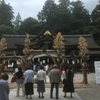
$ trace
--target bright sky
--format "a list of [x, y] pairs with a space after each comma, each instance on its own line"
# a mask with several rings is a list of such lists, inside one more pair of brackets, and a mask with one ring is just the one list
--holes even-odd
[[[37, 19], [37, 15], [39, 11], [40, 12], [42, 9], [44, 5], [45, 1], [48, 1], [46, 0], [5, 0], [5, 1], [7, 4], [10, 3], [10, 7], [11, 5], [15, 14], [15, 17], [18, 13], [19, 11], [20, 14], [23, 21], [25, 18], [32, 17], [36, 19]], [[81, 0], [84, 4], [85, 8], [91, 13], [91, 11], [95, 8], [98, 3], [99, 0]], [[56, 4], [58, 1], [59, 0], [55, 0]], [[69, 0], [72, 1], [77, 1], [75, 0]]]

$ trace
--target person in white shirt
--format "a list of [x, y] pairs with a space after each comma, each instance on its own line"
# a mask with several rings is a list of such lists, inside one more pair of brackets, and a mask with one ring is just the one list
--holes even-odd
[[37, 91], [39, 94], [39, 99], [40, 97], [40, 92], [42, 94], [41, 98], [45, 98], [44, 97], [43, 93], [45, 92], [45, 84], [46, 76], [46, 72], [43, 70], [44, 68], [41, 64], [40, 69], [37, 73], [37, 81], [38, 79], [37, 86]]
[[48, 74], [48, 72], [49, 66], [47, 64], [45, 67], [46, 74]]
[[34, 94], [33, 83], [34, 85], [34, 73], [31, 66], [25, 71], [24, 75], [24, 79], [25, 89], [25, 94], [27, 99], [28, 99], [28, 95], [30, 95], [30, 100], [32, 98], [31, 95]]

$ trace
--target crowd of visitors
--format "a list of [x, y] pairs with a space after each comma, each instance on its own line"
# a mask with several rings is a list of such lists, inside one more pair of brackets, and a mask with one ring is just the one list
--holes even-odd
[[[64, 75], [63, 77], [63, 81], [61, 78], [60, 70], [59, 70], [57, 65], [56, 64], [54, 65], [50, 68], [50, 70], [48, 75], [46, 71], [45, 69], [47, 68], [42, 65], [40, 65], [39, 69], [36, 74], [37, 82], [37, 87], [38, 97], [40, 98], [44, 98], [45, 87], [46, 79], [46, 73], [48, 76], [49, 74], [50, 84], [51, 84], [50, 89], [50, 98], [54, 98], [53, 91], [55, 87], [55, 95], [56, 99], [59, 99], [59, 84], [61, 83], [65, 84], [63, 86], [64, 98], [66, 98], [66, 93], [69, 92], [70, 92], [70, 97], [72, 97], [72, 93], [74, 92], [74, 88], [73, 81], [74, 73], [73, 75], [72, 65], [69, 65], [68, 69], [64, 70], [62, 70]], [[34, 94], [34, 82], [35, 84], [34, 75], [35, 75], [34, 72], [33, 66], [29, 66], [26, 68], [28, 69], [23, 72], [22, 68], [19, 65], [18, 69], [19, 70], [12, 75], [16, 76], [16, 80], [17, 88], [16, 95], [18, 98], [20, 94], [19, 93], [21, 87], [22, 89], [22, 95], [26, 97], [28, 100], [28, 98], [32, 99], [32, 95]], [[2, 74], [0, 78], [0, 100], [9, 100], [9, 85], [7, 81], [9, 77], [8, 76], [7, 74]]]

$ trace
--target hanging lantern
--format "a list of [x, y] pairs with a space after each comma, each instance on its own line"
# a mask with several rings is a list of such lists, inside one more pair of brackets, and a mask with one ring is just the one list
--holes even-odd
[[45, 62], [45, 60], [43, 60], [43, 65]]
[[47, 62], [49, 62], [49, 58], [48, 57]]
[[72, 64], [75, 64], [75, 61], [72, 61]]

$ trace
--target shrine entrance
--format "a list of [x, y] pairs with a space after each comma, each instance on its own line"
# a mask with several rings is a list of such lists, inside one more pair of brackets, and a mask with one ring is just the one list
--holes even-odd
[[35, 71], [34, 66], [36, 68], [37, 67], [36, 71], [37, 71], [39, 66], [41, 65], [46, 66], [47, 64], [50, 68], [54, 63], [53, 59], [56, 59], [56, 55], [52, 54], [47, 55], [46, 53], [41, 53], [43, 54], [37, 54], [34, 56], [33, 56], [32, 60], [33, 64], [33, 68]]

